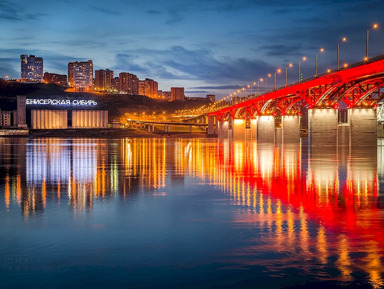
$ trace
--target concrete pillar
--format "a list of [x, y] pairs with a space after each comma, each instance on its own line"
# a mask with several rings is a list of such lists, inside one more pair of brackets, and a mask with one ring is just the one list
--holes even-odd
[[228, 122], [227, 120], [225, 121], [219, 121], [218, 124], [218, 134], [219, 138], [228, 138]]
[[300, 116], [282, 116], [281, 122], [282, 124], [282, 141], [285, 142], [296, 142], [300, 141]]
[[257, 124], [257, 140], [260, 142], [274, 142], [275, 138], [275, 120], [274, 116], [259, 116]]
[[208, 116], [208, 135], [217, 135], [218, 133], [218, 128], [217, 117], [213, 115], [212, 116]]
[[234, 121], [232, 117], [229, 117], [228, 120], [228, 138], [233, 138], [233, 133]]
[[251, 140], [257, 140], [257, 131], [258, 115], [255, 119], [251, 119], [250, 122], [250, 132], [251, 130], [250, 136]]
[[237, 140], [245, 140], [245, 132], [246, 134], [245, 127], [245, 120], [243, 119], [234, 119], [233, 122], [233, 127], [232, 125], [233, 131], [233, 138]]
[[348, 118], [350, 125], [350, 142], [352, 146], [361, 145], [377, 145], [377, 118], [376, 109], [372, 108], [363, 109], [348, 109]]
[[308, 109], [308, 123], [309, 139], [312, 145], [336, 145], [337, 143], [338, 109]]

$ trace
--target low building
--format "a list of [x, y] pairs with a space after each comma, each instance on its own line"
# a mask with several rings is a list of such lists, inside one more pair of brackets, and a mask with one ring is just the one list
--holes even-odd
[[0, 124], [1, 128], [13, 128], [17, 127], [17, 112], [16, 110], [12, 111], [1, 111], [0, 109]]
[[215, 103], [215, 95], [213, 94], [208, 94], [210, 95], [206, 95], [206, 99], [213, 103], [214, 101]]
[[14, 103], [9, 107], [5, 109], [1, 107], [0, 108], [0, 127], [5, 128], [27, 128], [26, 119], [26, 97], [24, 96], [17, 96], [16, 99], [16, 107], [13, 100], [11, 103]]
[[44, 75], [43, 82], [47, 84], [53, 83], [61, 86], [67, 86], [67, 75], [63, 75], [59, 74], [45, 72]]

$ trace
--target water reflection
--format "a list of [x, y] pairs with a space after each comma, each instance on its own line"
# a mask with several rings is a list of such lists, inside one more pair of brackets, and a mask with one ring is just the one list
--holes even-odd
[[2, 172], [1, 179], [4, 192], [4, 206], [8, 211], [20, 209], [26, 218], [43, 211], [53, 203], [65, 202], [75, 211], [92, 210], [94, 202], [111, 198], [128, 198], [131, 194], [150, 193], [161, 196], [172, 184], [184, 184], [188, 178], [202, 185], [209, 185], [223, 192], [231, 201], [231, 205], [240, 209], [240, 213], [234, 215], [233, 224], [240, 226], [249, 233], [249, 238], [226, 256], [228, 262], [242, 268], [255, 265], [262, 265], [278, 276], [284, 276], [280, 268], [298, 268], [321, 279], [329, 279], [329, 268], [335, 268], [339, 272], [334, 279], [349, 282], [355, 280], [357, 272], [365, 272], [373, 287], [378, 288], [383, 285], [383, 237], [384, 221], [381, 209], [382, 205], [379, 187], [384, 178], [384, 161], [383, 146], [379, 145], [376, 151], [362, 147], [308, 147], [300, 143], [275, 146], [253, 142], [228, 141], [193, 139], [125, 139], [119, 140], [42, 138], [38, 139], [0, 139], [0, 148]]

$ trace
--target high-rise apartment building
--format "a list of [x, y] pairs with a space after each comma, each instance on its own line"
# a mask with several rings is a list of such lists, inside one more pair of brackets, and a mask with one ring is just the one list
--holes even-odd
[[124, 72], [123, 72], [119, 74], [119, 90], [121, 93], [125, 93], [131, 95], [138, 95], [139, 93], [139, 80], [137, 76], [133, 74]]
[[95, 70], [95, 80], [94, 89], [98, 91], [104, 91], [108, 92], [112, 91], [112, 81], [114, 74], [115, 73], [111, 70], [107, 69], [103, 70]]
[[145, 95], [151, 98], [158, 98], [158, 83], [152, 79], [146, 78], [144, 82], [145, 82], [146, 86], [145, 86], [146, 88]]
[[146, 94], [147, 90], [146, 87], [147, 85], [145, 81], [141, 80], [139, 80], [139, 85], [138, 83], [139, 89], [139, 95], [147, 96]]
[[52, 73], [45, 72], [44, 74], [44, 78], [43, 79], [44, 83], [48, 83], [46, 84], [53, 83], [62, 86], [67, 86], [67, 75], [63, 75]]
[[184, 99], [184, 87], [171, 87], [171, 96], [170, 101], [183, 101]]
[[90, 60], [83, 62], [79, 62], [77, 61], [68, 63], [68, 82], [70, 86], [74, 87], [76, 91], [93, 91], [93, 64], [92, 60]]
[[35, 57], [34, 55], [20, 55], [21, 69], [21, 81], [24, 82], [41, 82], [43, 79], [43, 58], [39, 57]]
[[114, 77], [111, 81], [111, 88], [112, 92], [117, 93], [119, 92], [119, 77]]
[[151, 98], [160, 98], [159, 96], [158, 89], [158, 83], [155, 81], [151, 79], [146, 78], [145, 80], [140, 80], [139, 83], [139, 95], [144, 95]]

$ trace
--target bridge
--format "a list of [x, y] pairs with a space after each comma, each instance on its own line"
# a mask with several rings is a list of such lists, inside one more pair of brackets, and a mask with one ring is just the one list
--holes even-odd
[[132, 120], [127, 120], [127, 122], [130, 126], [139, 125], [139, 126], [148, 130], [148, 132], [155, 132], [155, 127], [161, 127], [163, 128], [162, 132], [166, 133], [170, 133], [172, 127], [181, 127], [188, 128], [190, 134], [191, 133], [193, 128], [198, 128], [199, 130], [206, 131], [208, 125], [204, 123], [184, 122], [180, 122], [160, 121], [138, 120], [134, 120], [130, 119]]
[[[308, 115], [308, 133], [312, 143], [333, 144], [347, 139], [352, 144], [366, 144], [376, 141], [377, 135], [377, 105], [384, 97], [384, 92], [380, 90], [384, 85], [384, 55], [374, 58], [332, 71], [267, 92], [259, 96], [255, 96], [238, 103], [220, 101], [203, 111], [201, 116], [194, 118], [195, 122], [202, 118], [208, 123], [208, 135], [216, 135], [222, 138], [249, 138], [268, 142], [272, 142], [281, 137], [284, 141], [298, 140], [300, 136], [300, 126], [303, 112]], [[338, 117], [338, 109], [341, 102], [345, 103], [347, 107], [347, 122], [340, 125]], [[276, 118], [282, 121], [276, 129]]]

